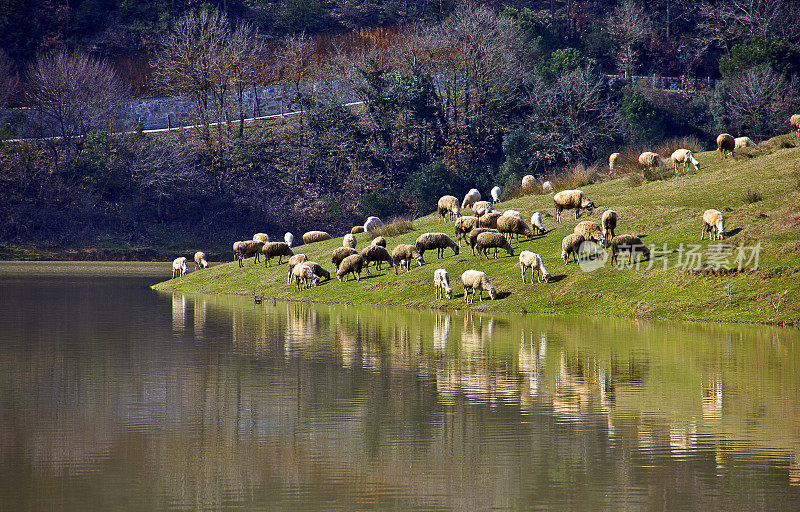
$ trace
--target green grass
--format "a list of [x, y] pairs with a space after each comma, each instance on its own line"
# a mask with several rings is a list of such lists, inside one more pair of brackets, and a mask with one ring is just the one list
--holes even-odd
[[[462, 309], [520, 312], [606, 315], [613, 316], [791, 324], [800, 322], [800, 148], [786, 147], [781, 137], [762, 147], [757, 155], [722, 161], [717, 152], [698, 153], [702, 170], [670, 179], [638, 183], [633, 187], [627, 176], [581, 187], [599, 208], [586, 218], [597, 221], [606, 208], [614, 208], [619, 214], [618, 234], [630, 233], [642, 236], [645, 243], [673, 251], [666, 255], [667, 270], [662, 259], [654, 262], [654, 268], [614, 268], [609, 265], [587, 274], [573, 263], [566, 265], [559, 259], [561, 238], [570, 233], [577, 222], [569, 211], [560, 225], [555, 222], [551, 195], [528, 195], [497, 204], [497, 209], [517, 208], [528, 218], [535, 211], [543, 212], [547, 234], [529, 241], [512, 242], [516, 256], [480, 261], [467, 248], [455, 257], [449, 249], [445, 258], [438, 260], [434, 251], [425, 253], [425, 265], [400, 274], [372, 271], [358, 282], [339, 283], [336, 279], [297, 293], [286, 281], [286, 264], [266, 269], [249, 258], [243, 270], [231, 262], [153, 286], [157, 290], [206, 293], [259, 294], [284, 300], [397, 305], [419, 308]], [[707, 207], [724, 211], [729, 237], [724, 240], [734, 261], [739, 247], [761, 244], [758, 269], [746, 272], [689, 272], [677, 267], [679, 245], [699, 244], [705, 257], [712, 242], [700, 240], [700, 216]], [[499, 293], [498, 300], [465, 305], [459, 277], [463, 271], [472, 268], [486, 271]], [[540, 253], [554, 279], [548, 284], [521, 284], [517, 254], [525, 249]], [[453, 234], [453, 223], [439, 224], [434, 214], [414, 220], [414, 230], [387, 239], [389, 250], [399, 243], [412, 243], [423, 232], [442, 231]], [[294, 248], [331, 269], [330, 251], [341, 244], [341, 237], [333, 240]], [[435, 269], [447, 268], [454, 290], [454, 300], [436, 301], [431, 278]], [[753, 202], [747, 200], [747, 190], [758, 190], [763, 199]], [[363, 233], [356, 235], [359, 250], [372, 238]]]

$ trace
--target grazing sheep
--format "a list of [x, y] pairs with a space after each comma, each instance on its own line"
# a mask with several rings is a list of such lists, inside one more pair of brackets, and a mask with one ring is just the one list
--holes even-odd
[[478, 190], [473, 188], [466, 194], [462, 202], [461, 207], [462, 210], [470, 207], [476, 202], [481, 200], [481, 195]]
[[282, 264], [282, 256], [292, 257], [294, 253], [290, 247], [284, 242], [269, 242], [264, 244], [261, 249], [261, 253], [264, 257], [265, 268], [271, 266], [271, 259], [276, 256], [279, 258], [278, 264]]
[[536, 186], [536, 181], [533, 175], [525, 175], [521, 181], [521, 185], [524, 191], [530, 191]]
[[370, 245], [362, 250], [361, 254], [364, 261], [364, 266], [369, 274], [369, 264], [372, 262], [376, 262], [376, 269], [380, 271], [381, 269], [381, 263], [385, 261], [391, 266], [392, 264], [392, 260], [391, 256], [385, 247], [374, 245]]
[[330, 280], [330, 272], [322, 267], [319, 263], [312, 261], [307, 261], [302, 264], [308, 265], [316, 276], [320, 277], [324, 277], [326, 281]]
[[548, 193], [553, 192], [554, 188], [552, 183], [550, 182], [552, 181], [546, 181], [542, 183], [542, 190], [544, 193]]
[[[493, 286], [484, 272], [472, 269], [464, 272], [461, 277], [462, 283], [465, 289], [464, 294], [465, 301], [474, 303], [474, 296], [476, 291], [478, 291], [480, 300], [482, 301], [482, 291], [488, 291], [491, 300], [495, 300], [496, 292]], [[469, 292], [472, 292], [471, 300], [469, 300]]]
[[440, 268], [435, 270], [433, 278], [436, 289], [436, 299], [439, 300], [443, 298], [452, 299], [452, 288], [449, 283], [449, 275], [446, 269]]
[[638, 161], [642, 169], [643, 174], [649, 169], [661, 168], [662, 169], [666, 168], [666, 164], [662, 157], [659, 154], [652, 152], [647, 151], [640, 154]]
[[515, 217], [521, 220], [523, 220], [522, 213], [517, 210], [512, 209], [508, 209], [501, 212], [502, 216], [513, 217]]
[[574, 254], [574, 261], [577, 262], [577, 257], [581, 244], [583, 244], [585, 240], [583, 236], [579, 234], [574, 233], [569, 235], [568, 235], [562, 239], [562, 247], [561, 258], [564, 260], [565, 264], [568, 263], [569, 255]]
[[545, 230], [543, 227], [543, 223], [542, 216], [539, 212], [535, 212], [531, 218], [531, 225], [535, 234], [544, 234]]
[[294, 242], [294, 237], [292, 233], [290, 232], [286, 232], [284, 236], [284, 242], [290, 247], [292, 247]]
[[470, 246], [472, 250], [472, 255], [475, 256], [475, 248], [477, 241], [477, 237], [482, 233], [486, 232], [490, 232], [499, 233], [496, 229], [488, 228], [478, 227], [470, 231], [468, 235], [468, 241]]
[[794, 114], [790, 116], [790, 134], [794, 131], [799, 138], [800, 136], [800, 114]]
[[344, 280], [347, 281], [350, 273], [352, 273], [356, 275], [357, 280], [360, 280], [360, 273], [364, 265], [364, 258], [359, 254], [354, 254], [344, 258], [338, 268], [336, 274], [340, 282]]
[[586, 209], [590, 214], [595, 207], [594, 203], [587, 197], [583, 191], [579, 190], [564, 190], [554, 195], [554, 202], [556, 210], [556, 221], [561, 223], [561, 212], [566, 209], [575, 209], [575, 219], [579, 218], [582, 209]]
[[187, 270], [187, 264], [186, 266], [187, 258], [185, 257], [179, 257], [174, 260], [172, 266], [173, 269], [172, 274], [172, 278], [183, 277]]
[[350, 233], [355, 235], [356, 234], [365, 232], [364, 231], [364, 229], [362, 225], [358, 225], [360, 226], [353, 226], [350, 231]]
[[267, 234], [263, 233], [255, 233], [257, 234], [253, 235], [252, 240], [260, 241], [265, 243], [270, 241], [269, 240], [269, 236]]
[[750, 138], [746, 136], [741, 136], [743, 137], [738, 137], [734, 139], [735, 145], [735, 149], [741, 149], [747, 147], [755, 147], [758, 145], [750, 139]]
[[601, 245], [605, 245], [606, 240], [602, 230], [599, 224], [593, 221], [583, 221], [574, 226], [574, 233], [581, 235], [585, 240], [589, 240], [597, 243]]
[[299, 253], [301, 254], [296, 254], [290, 257], [288, 261], [288, 270], [287, 283], [291, 282], [292, 273], [292, 269], [297, 265], [308, 261], [307, 256], [303, 253]]
[[207, 268], [208, 264], [205, 253], [201, 251], [199, 251], [194, 254], [195, 270], [196, 271], [202, 268]]
[[612, 173], [614, 173], [617, 169], [617, 164], [621, 156], [621, 154], [617, 152], [613, 153], [609, 156], [609, 168]]
[[355, 249], [357, 244], [357, 243], [356, 239], [354, 235], [350, 233], [347, 233], [343, 238], [343, 247], [349, 247]]
[[457, 243], [444, 233], [426, 233], [419, 236], [416, 240], [415, 245], [421, 257], [424, 256], [424, 252], [427, 250], [437, 249], [437, 254], [438, 258], [443, 257], [444, 251], [448, 246], [453, 250], [455, 255], [459, 255], [459, 247]]
[[617, 254], [620, 252], [630, 252], [630, 258], [629, 262], [632, 263], [635, 253], [643, 255], [645, 260], [650, 259], [650, 251], [638, 236], [631, 235], [617, 235], [610, 242], [612, 254], [611, 263], [614, 264], [617, 260]]
[[677, 149], [672, 154], [670, 158], [672, 161], [676, 177], [678, 174], [679, 163], [684, 174], [687, 172], [689, 163], [691, 163], [695, 170], [698, 171], [700, 166], [698, 161], [694, 156], [691, 150], [687, 149]]
[[495, 229], [497, 228], [497, 223], [498, 219], [502, 216], [502, 213], [493, 211], [482, 215], [479, 219], [479, 227], [485, 227]]
[[295, 288], [298, 292], [303, 289], [311, 287], [312, 282], [314, 287], [318, 285], [319, 278], [313, 271], [311, 267], [305, 263], [302, 263], [295, 266], [292, 271], [292, 275], [295, 281]]
[[371, 241], [371, 245], [375, 245], [380, 246], [386, 248], [386, 241], [385, 237], [381, 236], [377, 236]]
[[304, 233], [302, 238], [304, 244], [308, 244], [316, 242], [323, 241], [331, 239], [331, 235], [324, 231], [311, 231]]
[[497, 228], [500, 233], [515, 236], [517, 243], [519, 240], [519, 235], [525, 235], [529, 241], [533, 235], [531, 229], [520, 217], [512, 216], [508, 216], [504, 214], [497, 221]]
[[331, 260], [337, 270], [343, 260], [349, 256], [354, 255], [359, 253], [353, 248], [347, 247], [340, 247], [333, 250]]
[[509, 242], [501, 233], [489, 232], [485, 232], [478, 235], [475, 248], [480, 260], [483, 254], [485, 254], [488, 260], [488, 249], [494, 248], [494, 259], [497, 259], [497, 248], [505, 249], [510, 256], [514, 256], [514, 252]]
[[255, 255], [254, 263], [260, 262], [260, 258], [259, 256], [264, 243], [259, 241], [251, 240], [247, 241], [240, 241], [233, 244], [234, 256], [239, 263], [239, 267], [244, 267], [243, 260], [245, 256]]
[[724, 220], [724, 216], [720, 211], [713, 209], [708, 209], [703, 214], [701, 228], [701, 240], [703, 239], [706, 232], [709, 232], [709, 240], [721, 240], [725, 237]]
[[605, 239], [607, 240], [615, 236], [615, 231], [617, 223], [617, 212], [613, 210], [609, 209], [604, 212], [601, 217], [602, 233]]
[[370, 216], [365, 222], [363, 227], [365, 232], [369, 232], [383, 225], [381, 219], [375, 216]]
[[404, 244], [400, 244], [394, 248], [391, 255], [392, 257], [392, 263], [396, 276], [398, 273], [398, 267], [405, 267], [406, 271], [410, 271], [410, 260], [415, 259], [420, 267], [424, 264], [424, 260], [414, 245]]
[[729, 155], [734, 158], [735, 140], [730, 134], [724, 133], [718, 136], [716, 140], [718, 150], [721, 154], [723, 159]]
[[451, 195], [445, 195], [438, 200], [437, 207], [437, 211], [440, 217], [438, 220], [440, 223], [443, 219], [447, 220], [458, 219], [460, 215], [460, 210], [457, 198]]
[[473, 212], [474, 210], [475, 215], [479, 217], [487, 213], [492, 211], [492, 205], [487, 201], [476, 201], [472, 206]]
[[490, 193], [492, 198], [492, 206], [495, 203], [499, 202], [500, 199], [501, 189], [499, 186], [496, 186], [491, 189]]
[[519, 263], [521, 271], [522, 282], [525, 283], [525, 273], [527, 269], [531, 269], [531, 284], [533, 284], [533, 277], [537, 276], [538, 282], [545, 281], [543, 282], [548, 283], [551, 276], [544, 265], [540, 255], [527, 250], [520, 252], [519, 259]]
[[454, 228], [455, 230], [455, 236], [457, 240], [466, 240], [466, 235], [474, 228], [479, 226], [479, 218], [475, 216], [464, 216], [457, 219], [456, 220]]

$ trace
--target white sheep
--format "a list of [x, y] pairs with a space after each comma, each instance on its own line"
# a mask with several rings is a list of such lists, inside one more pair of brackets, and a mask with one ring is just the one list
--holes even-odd
[[642, 169], [643, 174], [649, 169], [662, 168], [666, 168], [666, 164], [662, 157], [658, 154], [653, 152], [648, 151], [640, 154], [638, 161]]
[[255, 233], [257, 234], [253, 235], [252, 240], [260, 241], [265, 243], [270, 241], [269, 240], [269, 236], [267, 234], [263, 233]]
[[172, 276], [173, 278], [182, 277], [186, 274], [187, 268], [186, 261], [187, 263], [187, 257], [179, 257], [174, 260], [172, 266], [173, 271]]
[[355, 249], [357, 244], [357, 243], [356, 239], [354, 235], [350, 233], [347, 234], [343, 236], [343, 247], [349, 247]]
[[294, 238], [293, 234], [290, 232], [286, 232], [284, 236], [284, 241], [289, 247], [293, 247]]
[[713, 209], [708, 209], [703, 214], [701, 228], [701, 240], [703, 239], [706, 232], [709, 232], [709, 240], [722, 240], [726, 235], [724, 227], [724, 216], [720, 211]]
[[476, 202], [481, 200], [481, 195], [478, 190], [473, 188], [466, 194], [462, 202], [461, 207], [462, 210], [470, 207]]
[[790, 122], [790, 135], [793, 131], [800, 138], [800, 114], [794, 114], [790, 116], [789, 124]]
[[609, 157], [609, 168], [612, 173], [614, 173], [617, 169], [617, 164], [621, 156], [622, 155], [618, 152], [614, 152], [616, 153], [612, 153]]
[[531, 251], [525, 250], [520, 253], [519, 258], [519, 263], [521, 270], [522, 282], [525, 283], [525, 273], [527, 269], [531, 269], [531, 284], [533, 284], [533, 277], [537, 276], [538, 282], [545, 281], [543, 282], [548, 283], [551, 276], [544, 265], [540, 255]]
[[530, 192], [535, 188], [536, 184], [536, 180], [534, 176], [529, 174], [524, 176], [521, 181], [521, 186], [524, 192]]
[[484, 232], [477, 235], [475, 248], [480, 260], [483, 256], [485, 254], [488, 260], [488, 251], [490, 248], [494, 248], [494, 259], [497, 259], [497, 249], [505, 249], [510, 256], [513, 256], [514, 252], [508, 240], [500, 232]]
[[310, 266], [305, 263], [301, 263], [292, 268], [292, 275], [295, 281], [296, 292], [310, 287], [312, 283], [315, 288], [318, 285], [319, 277], [315, 274]]
[[451, 195], [445, 195], [438, 200], [437, 207], [437, 211], [440, 216], [438, 220], [440, 223], [443, 219], [447, 220], [458, 219], [460, 215], [460, 210], [457, 198]]
[[502, 212], [502, 216], [513, 217], [515, 217], [521, 220], [523, 220], [522, 214], [517, 210], [511, 209], [507, 209]]
[[410, 263], [412, 259], [416, 260], [419, 266], [424, 265], [424, 260], [422, 256], [418, 251], [414, 245], [404, 244], [399, 244], [392, 251], [391, 256], [395, 274], [398, 274], [398, 267], [405, 267], [406, 271], [410, 271]]
[[521, 215], [519, 217], [515, 216], [508, 216], [504, 214], [497, 221], [497, 230], [501, 233], [510, 235], [509, 239], [513, 236], [518, 243], [519, 239], [519, 235], [523, 235], [530, 239], [533, 235], [533, 234], [529, 226], [522, 220]]
[[565, 209], [575, 209], [575, 218], [578, 219], [582, 209], [586, 209], [590, 214], [595, 207], [594, 203], [587, 197], [583, 191], [579, 190], [566, 190], [556, 193], [553, 198], [556, 210], [556, 221], [561, 223], [561, 212]]
[[564, 261], [567, 264], [571, 253], [574, 257], [574, 261], [577, 262], [577, 258], [581, 245], [586, 241], [581, 234], [573, 233], [566, 236], [562, 239], [562, 248], [561, 257]]
[[440, 268], [435, 270], [433, 278], [436, 289], [436, 299], [439, 300], [443, 298], [452, 299], [452, 288], [449, 283], [449, 275], [446, 269]]
[[718, 150], [722, 156], [723, 159], [728, 156], [735, 157], [735, 140], [730, 134], [724, 133], [718, 136], [716, 140]]
[[492, 198], [492, 202], [493, 204], [499, 202], [500, 199], [501, 189], [499, 186], [496, 186], [491, 189], [490, 193]]
[[544, 181], [542, 184], [542, 190], [544, 193], [548, 193], [553, 192], [554, 188], [552, 182], [550, 181]]
[[492, 211], [493, 209], [491, 204], [487, 201], [477, 201], [471, 206], [476, 215], [480, 217], [481, 216]]
[[369, 232], [383, 225], [381, 219], [375, 216], [371, 216], [367, 218], [364, 224], [364, 231]]
[[609, 209], [604, 212], [601, 217], [602, 232], [605, 239], [609, 240], [615, 236], [615, 231], [617, 223], [617, 212], [613, 210]]
[[748, 147], [755, 147], [758, 145], [747, 136], [741, 136], [743, 137], [738, 137], [734, 139], [734, 145], [735, 149], [740, 149]]
[[694, 156], [691, 150], [683, 148], [674, 151], [670, 158], [672, 161], [676, 177], [678, 174], [678, 167], [681, 166], [684, 174], [687, 172], [689, 163], [694, 167], [695, 171], [698, 171], [700, 167], [699, 162]]
[[531, 226], [535, 234], [544, 234], [545, 230], [543, 227], [543, 221], [542, 216], [540, 212], [535, 212], [531, 218]]
[[[461, 276], [462, 283], [464, 287], [464, 295], [465, 301], [474, 303], [474, 296], [476, 291], [478, 291], [480, 301], [482, 301], [482, 295], [483, 291], [488, 291], [491, 300], [495, 300], [496, 292], [493, 286], [484, 272], [472, 269], [464, 271]], [[471, 301], [469, 299], [470, 290], [472, 293]]]
[[208, 266], [208, 262], [206, 258], [206, 253], [199, 251], [194, 254], [195, 271], [209, 267]]
[[291, 283], [292, 273], [293, 268], [297, 265], [308, 261], [307, 256], [303, 253], [299, 253], [301, 254], [296, 254], [290, 257], [288, 261], [288, 270], [287, 283]]

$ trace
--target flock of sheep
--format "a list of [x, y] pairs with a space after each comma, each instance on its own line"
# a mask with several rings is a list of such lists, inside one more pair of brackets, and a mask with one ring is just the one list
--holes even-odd
[[[399, 268], [410, 272], [412, 259], [419, 266], [424, 264], [424, 253], [435, 249], [440, 259], [448, 248], [457, 256], [462, 242], [469, 245], [473, 255], [477, 254], [481, 261], [492, 249], [495, 260], [498, 249], [514, 255], [510, 240], [523, 235], [529, 240], [534, 236], [546, 234], [540, 211], [532, 214], [529, 227], [519, 211], [509, 209], [501, 212], [493, 208], [500, 198], [501, 188], [496, 186], [490, 191], [491, 201], [484, 201], [478, 189], [471, 189], [460, 203], [453, 195], [442, 196], [436, 205], [440, 223], [454, 221], [454, 239], [442, 232], [426, 233], [419, 236], [414, 245], [399, 244], [389, 253], [384, 236], [377, 236], [360, 252], [356, 250], [355, 234], [372, 231], [383, 224], [378, 217], [369, 217], [363, 226], [355, 226], [343, 239], [343, 246], [332, 250], [331, 259], [339, 281], [346, 282], [352, 274], [358, 281], [363, 270], [369, 271], [370, 263], [379, 271], [384, 263], [397, 274]], [[283, 242], [270, 242], [267, 234], [257, 233], [251, 240], [234, 242], [233, 247], [234, 257], [242, 268], [244, 257], [254, 256], [254, 263], [258, 263], [263, 255], [265, 266], [270, 266], [272, 258], [278, 257], [278, 265], [287, 256], [288, 268], [287, 282], [294, 282], [297, 291], [317, 285], [321, 278], [330, 280], [330, 272], [317, 263], [309, 260], [305, 254], [295, 254], [293, 250], [294, 236], [287, 232]], [[590, 241], [611, 249], [611, 263], [616, 262], [619, 253], [628, 252], [631, 263], [637, 254], [648, 260], [651, 252], [638, 236], [629, 234], [615, 235], [619, 215], [609, 208], [601, 216], [600, 223], [588, 220], [577, 223], [573, 232], [562, 239], [561, 259], [568, 265], [571, 256], [576, 262], [583, 243]], [[561, 222], [563, 210], [575, 210], [575, 220], [579, 219], [584, 210], [591, 213], [596, 207], [582, 190], [563, 190], [553, 195], [556, 222]], [[465, 302], [473, 302], [477, 291], [480, 301], [485, 291], [493, 301], [497, 294], [486, 273], [470, 268], [461, 274]], [[530, 271], [530, 283], [536, 275], [538, 282], [549, 282], [551, 277], [540, 254], [523, 249], [518, 258], [523, 284], [526, 272]], [[710, 240], [721, 240], [725, 237], [724, 216], [719, 210], [709, 209], [702, 214], [701, 241], [707, 233]], [[728, 134], [720, 134], [717, 138], [717, 147], [723, 158], [733, 155], [736, 149], [756, 145], [747, 137], [735, 138]], [[676, 176], [680, 167], [686, 173], [689, 164], [699, 171], [700, 163], [689, 149], [678, 149], [670, 156]], [[447, 269], [437, 268], [433, 278], [437, 299], [452, 299], [453, 293]], [[638, 160], [643, 169], [666, 166], [666, 162], [656, 153], [643, 151]], [[331, 239], [331, 235], [324, 231], [308, 231], [302, 237], [304, 245]], [[183, 276], [187, 270], [187, 258], [181, 257], [173, 261], [173, 278]], [[194, 254], [195, 271], [209, 266], [204, 252]], [[790, 118], [791, 131], [800, 137], [800, 113]], [[538, 185], [532, 174], [522, 178], [522, 188], [528, 190]], [[613, 153], [609, 158], [609, 167], [614, 172], [621, 154]], [[553, 191], [553, 183], [546, 181], [541, 184], [541, 191], [548, 193]], [[470, 208], [474, 215], [462, 216], [462, 211]]]

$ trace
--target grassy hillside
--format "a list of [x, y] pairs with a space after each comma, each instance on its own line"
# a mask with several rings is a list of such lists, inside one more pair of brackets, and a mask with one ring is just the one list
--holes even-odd
[[[497, 209], [517, 208], [528, 220], [533, 211], [543, 212], [547, 234], [513, 244], [516, 255], [481, 261], [467, 248], [455, 257], [449, 249], [445, 258], [438, 260], [434, 251], [425, 253], [426, 264], [399, 275], [372, 270], [358, 282], [325, 282], [316, 288], [297, 292], [286, 282], [287, 265], [266, 268], [247, 259], [244, 270], [231, 262], [153, 286], [157, 290], [208, 293], [258, 294], [288, 300], [398, 305], [450, 309], [470, 308], [497, 311], [579, 313], [615, 316], [797, 324], [800, 319], [800, 148], [790, 147], [782, 136], [757, 148], [737, 153], [736, 159], [723, 161], [715, 151], [698, 154], [702, 170], [675, 178], [639, 184], [626, 177], [581, 187], [599, 208], [587, 218], [598, 221], [603, 210], [613, 207], [619, 214], [618, 234], [637, 234], [649, 245], [667, 249], [662, 258], [635, 268], [618, 268], [609, 264], [593, 272], [583, 272], [575, 263], [565, 264], [559, 259], [561, 239], [578, 223], [569, 211], [557, 225], [551, 195], [524, 196], [497, 204]], [[707, 207], [724, 211], [729, 237], [724, 240], [722, 256], [735, 270], [740, 247], [747, 260], [753, 252], [748, 248], [760, 244], [757, 269], [712, 272], [717, 242], [700, 241], [700, 216]], [[498, 300], [464, 304], [460, 274], [471, 267], [485, 271], [499, 292]], [[540, 253], [553, 278], [549, 284], [521, 284], [517, 253], [525, 249]], [[453, 234], [453, 223], [438, 224], [435, 214], [415, 220], [414, 231], [389, 239], [388, 250], [400, 243], [412, 243], [422, 233], [438, 230]], [[341, 237], [330, 241], [294, 248], [331, 269], [330, 250], [341, 245]], [[435, 269], [447, 268], [454, 290], [454, 300], [436, 301], [431, 278]], [[685, 265], [692, 243], [701, 245], [693, 251], [703, 255], [700, 270], [688, 270]], [[369, 243], [370, 235], [358, 234], [358, 249]]]

